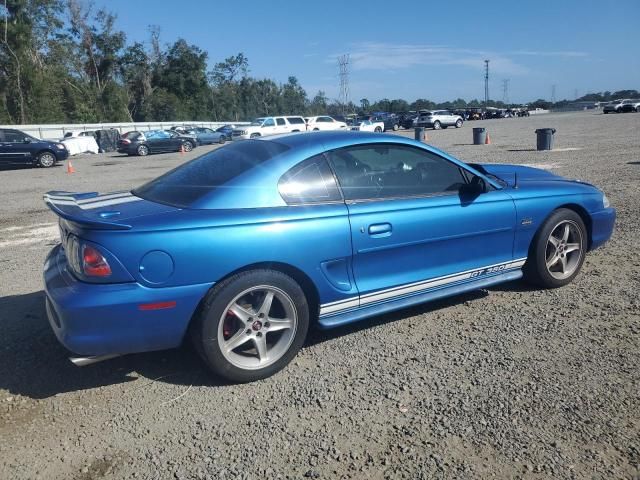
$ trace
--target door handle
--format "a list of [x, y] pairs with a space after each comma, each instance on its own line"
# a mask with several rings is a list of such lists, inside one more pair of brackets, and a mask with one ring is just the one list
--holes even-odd
[[392, 225], [389, 223], [381, 223], [379, 224], [373, 224], [368, 227], [368, 232], [370, 236], [375, 237], [386, 237], [391, 235], [392, 231]]

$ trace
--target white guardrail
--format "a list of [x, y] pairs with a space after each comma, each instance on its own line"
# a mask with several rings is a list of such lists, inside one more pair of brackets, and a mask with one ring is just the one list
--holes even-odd
[[40, 139], [56, 141], [62, 139], [67, 132], [75, 132], [90, 131], [106, 129], [117, 129], [121, 134], [132, 130], [143, 131], [168, 129], [174, 126], [181, 126], [185, 125], [202, 127], [215, 129], [228, 124], [239, 125], [248, 125], [248, 122], [215, 122], [193, 121], [177, 121], [175, 122], [153, 122], [131, 123], [97, 123], [75, 124], [53, 124], [31, 125], [0, 125], [0, 128], [15, 129], [23, 132]]

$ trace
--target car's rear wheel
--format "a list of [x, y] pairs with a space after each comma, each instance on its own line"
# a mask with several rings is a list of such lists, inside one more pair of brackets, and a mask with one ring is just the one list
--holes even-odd
[[436, 130], [437, 130], [441, 129], [441, 125], [440, 121], [435, 121], [433, 125], [433, 129]]
[[530, 282], [545, 288], [555, 288], [563, 286], [571, 282], [578, 274], [583, 264], [588, 243], [586, 228], [582, 219], [575, 211], [567, 209], [558, 209], [546, 220], [535, 236], [530, 251], [530, 255], [524, 267], [525, 279]]
[[183, 141], [182, 147], [184, 152], [189, 152], [193, 150], [193, 145], [191, 142], [187, 141], [185, 141], [184, 143]]
[[56, 159], [53, 153], [49, 152], [42, 152], [37, 156], [38, 165], [44, 168], [49, 168], [55, 165]]
[[375, 127], [374, 132], [378, 133], [382, 133], [382, 131], [383, 131], [381, 127]]
[[144, 145], [139, 145], [136, 151], [137, 155], [141, 156], [145, 156], [149, 154], [149, 150], [148, 146]]
[[209, 368], [216, 374], [234, 382], [250, 382], [271, 376], [286, 366], [295, 356], [304, 343], [309, 325], [309, 308], [303, 291], [292, 278], [279, 271], [267, 270], [252, 270], [237, 274], [220, 283], [209, 292], [192, 327], [192, 338], [198, 351]]
[[461, 128], [462, 124], [463, 126], [463, 121], [459, 119], [458, 119], [455, 124], [456, 129], [457, 128]]
[[221, 135], [223, 136], [220, 136], [218, 143], [220, 144], [224, 144], [226, 140], [225, 136]]
[[394, 124], [393, 127], [393, 131], [397, 131], [399, 128], [400, 127], [396, 124]]
[[256, 138], [262, 136], [258, 133], [254, 133], [250, 135], [250, 138]]

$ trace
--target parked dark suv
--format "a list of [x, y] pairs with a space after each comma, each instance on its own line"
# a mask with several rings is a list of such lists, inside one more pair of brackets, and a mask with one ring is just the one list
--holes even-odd
[[7, 165], [11, 164], [40, 166], [46, 168], [54, 166], [56, 162], [64, 160], [70, 155], [64, 144], [60, 143], [41, 140], [15, 129], [0, 129], [0, 165]]

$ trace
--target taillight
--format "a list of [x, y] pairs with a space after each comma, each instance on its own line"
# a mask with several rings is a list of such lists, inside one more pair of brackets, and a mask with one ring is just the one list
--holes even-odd
[[121, 142], [125, 144], [130, 144], [131, 142], [131, 140], [127, 139], [122, 139]]
[[101, 253], [96, 249], [87, 245], [83, 245], [82, 252], [82, 269], [85, 275], [96, 277], [106, 277], [111, 275], [111, 269], [107, 261]]

